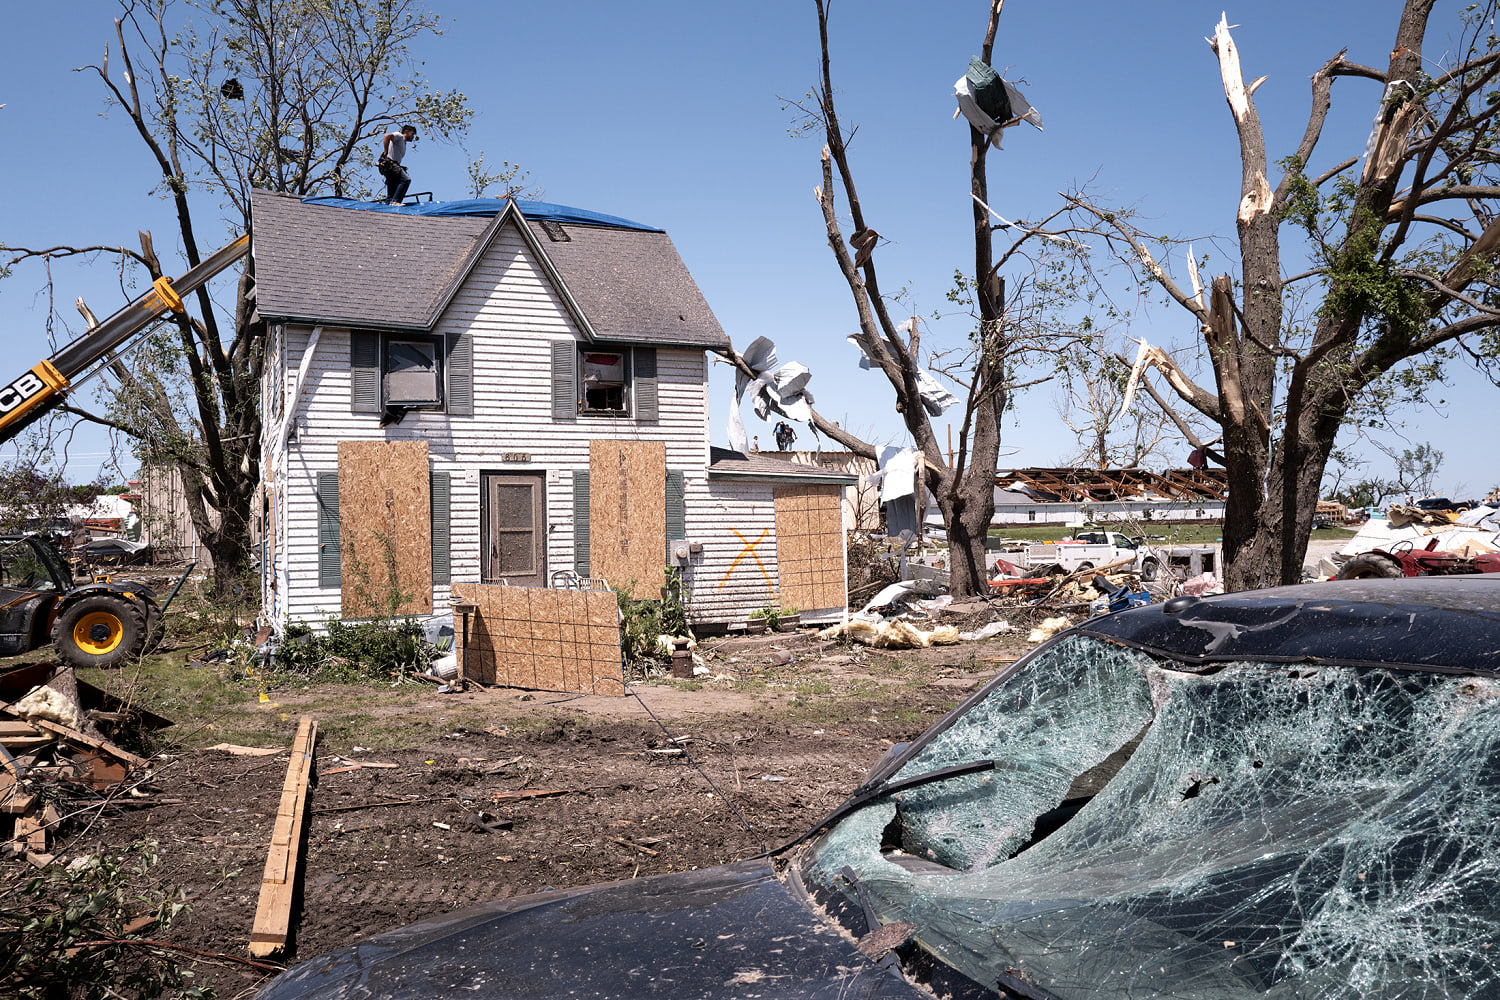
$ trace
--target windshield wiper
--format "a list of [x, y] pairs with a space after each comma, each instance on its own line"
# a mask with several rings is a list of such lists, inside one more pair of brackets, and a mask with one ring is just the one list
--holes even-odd
[[766, 853], [760, 857], [777, 856], [798, 845], [862, 807], [882, 797], [923, 785], [960, 776], [994, 769], [996, 761], [992, 759], [984, 759], [938, 769], [895, 781], [881, 779], [868, 782], [861, 786], [847, 799], [811, 829], [789, 842]]

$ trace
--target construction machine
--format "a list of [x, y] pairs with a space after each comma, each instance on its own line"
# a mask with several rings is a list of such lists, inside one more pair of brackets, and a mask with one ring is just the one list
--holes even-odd
[[1433, 537], [1424, 549], [1415, 548], [1410, 541], [1400, 542], [1390, 550], [1376, 549], [1356, 555], [1342, 566], [1335, 578], [1340, 580], [1408, 577], [1434, 575], [1464, 575], [1482, 573], [1500, 573], [1500, 553], [1482, 553], [1472, 558], [1458, 553], [1437, 549], [1438, 539]]
[[[0, 655], [17, 655], [39, 647], [50, 639], [62, 659], [76, 666], [111, 667], [148, 651], [161, 637], [164, 606], [150, 589], [141, 584], [102, 577], [78, 585], [67, 562], [43, 535], [0, 536]], [[160, 322], [186, 310], [181, 300], [244, 256], [249, 250], [248, 234], [222, 248], [177, 279], [157, 278], [151, 289], [99, 323], [91, 323], [89, 331], [0, 388], [0, 445], [64, 402], [69, 394], [147, 336]]]

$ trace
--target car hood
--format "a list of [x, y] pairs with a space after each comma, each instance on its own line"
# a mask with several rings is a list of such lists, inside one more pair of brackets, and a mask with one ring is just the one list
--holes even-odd
[[536, 1000], [620, 997], [771, 998], [924, 998], [893, 965], [872, 963], [844, 936], [816, 918], [808, 901], [776, 878], [770, 863], [758, 861], [576, 889], [546, 892], [484, 904], [389, 931], [296, 966], [272, 981], [259, 995], [260, 1000], [332, 1000], [430, 998], [468, 995]]

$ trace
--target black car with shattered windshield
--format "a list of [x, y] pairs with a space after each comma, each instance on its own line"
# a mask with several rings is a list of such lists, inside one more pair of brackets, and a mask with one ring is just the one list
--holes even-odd
[[1500, 997], [1500, 579], [1450, 577], [1341, 582], [1169, 602], [1095, 619], [1060, 635], [1013, 665], [921, 737], [883, 758], [864, 785], [802, 842], [733, 866], [504, 900], [391, 931], [289, 970], [262, 991], [262, 998], [907, 997], [1326, 999]]

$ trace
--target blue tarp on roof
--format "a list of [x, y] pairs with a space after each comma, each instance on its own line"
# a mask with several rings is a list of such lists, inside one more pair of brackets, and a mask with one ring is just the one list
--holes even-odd
[[[461, 216], [494, 216], [504, 209], [507, 200], [495, 198], [470, 199], [445, 202], [425, 202], [397, 206], [329, 196], [302, 198], [303, 203], [323, 206], [407, 215], [444, 217]], [[516, 206], [527, 219], [631, 229], [654, 232], [664, 232], [660, 228], [618, 217], [567, 206], [538, 201], [516, 200]]]

